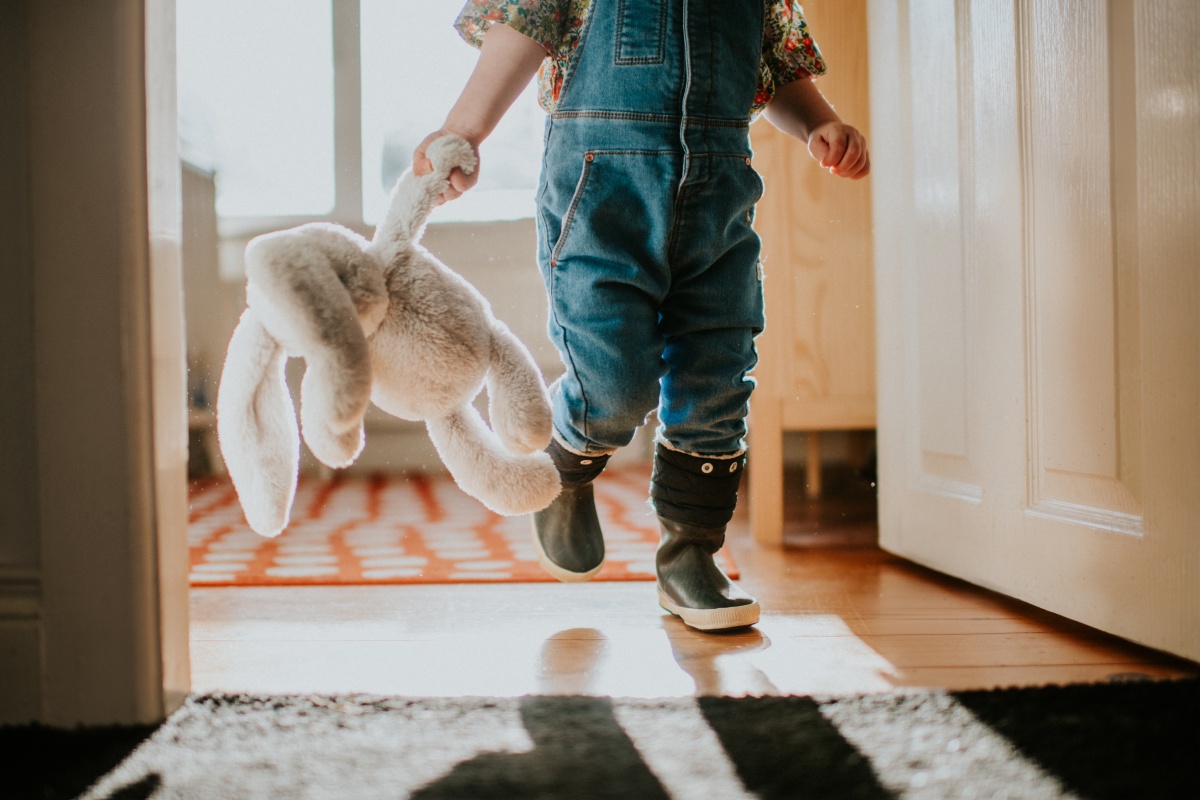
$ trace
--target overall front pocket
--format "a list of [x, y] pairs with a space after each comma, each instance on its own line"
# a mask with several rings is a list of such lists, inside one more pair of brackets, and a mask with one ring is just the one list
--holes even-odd
[[[574, 175], [575, 185], [565, 209], [545, 208], [545, 220], [559, 222], [557, 232], [547, 225], [554, 242], [549, 255], [552, 266], [573, 258], [603, 259], [618, 264], [660, 263], [666, 250], [675, 189], [678, 182], [678, 156], [671, 151], [607, 150], [584, 152]], [[556, 196], [565, 197], [571, 174], [564, 169], [557, 181], [563, 189]]]

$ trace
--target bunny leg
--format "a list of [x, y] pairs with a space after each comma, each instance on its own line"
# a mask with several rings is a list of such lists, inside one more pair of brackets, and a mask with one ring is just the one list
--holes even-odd
[[529, 453], [545, 449], [552, 435], [552, 417], [549, 396], [541, 375], [532, 357], [521, 341], [500, 320], [494, 320], [492, 326], [491, 361], [487, 381], [490, 420], [493, 430], [508, 449], [518, 453]]
[[473, 406], [467, 403], [444, 417], [426, 421], [430, 436], [443, 462], [462, 490], [477, 499], [492, 511], [509, 517], [542, 509], [551, 503], [560, 491], [559, 475], [548, 454], [539, 452], [522, 455], [514, 455], [505, 450], [495, 435], [486, 426]]
[[248, 303], [257, 310], [267, 330], [281, 342], [290, 354], [305, 359], [307, 369], [301, 387], [301, 426], [304, 438], [315, 456], [330, 467], [341, 468], [353, 462], [364, 444], [362, 420], [370, 400], [371, 372], [366, 334], [375, 330], [386, 309], [386, 288], [379, 263], [365, 251], [366, 242], [335, 226], [314, 224], [257, 238], [247, 247]]
[[299, 463], [299, 437], [293, 404], [284, 379], [285, 352], [278, 342], [266, 331], [251, 308], [243, 313], [230, 341], [220, 383], [217, 404], [217, 426], [219, 445], [248, 522], [255, 531], [264, 536], [275, 537], [287, 525], [295, 490]]

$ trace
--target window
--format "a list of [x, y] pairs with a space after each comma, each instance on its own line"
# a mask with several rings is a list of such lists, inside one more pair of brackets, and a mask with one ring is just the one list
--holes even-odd
[[[477, 52], [461, 41], [452, 26], [459, 3], [389, 0], [177, 0], [181, 143], [185, 155], [216, 169], [219, 214], [226, 223], [240, 219], [247, 224], [284, 217], [331, 218], [350, 225], [377, 224], [395, 179], [410, 163], [413, 146], [440, 125], [476, 61]], [[433, 221], [506, 219], [531, 216], [540, 160], [544, 120], [532, 84], [483, 147], [481, 181], [466, 197], [435, 210]]]
[[312, 215], [328, 214], [334, 207], [334, 161], [332, 28], [328, 0], [180, 0], [177, 7], [177, 48], [181, 139], [186, 154], [217, 170], [217, 212], [224, 217]]
[[[396, 178], [411, 162], [412, 149], [430, 132], [439, 128], [476, 62], [477, 51], [464, 43], [452, 27], [457, 3], [397, 2], [393, 0], [361, 0], [363, 206], [366, 222], [377, 223]], [[541, 156], [544, 115], [537, 104], [533, 82], [481, 148], [481, 180], [469, 194], [436, 210], [434, 219], [492, 219], [531, 215]]]

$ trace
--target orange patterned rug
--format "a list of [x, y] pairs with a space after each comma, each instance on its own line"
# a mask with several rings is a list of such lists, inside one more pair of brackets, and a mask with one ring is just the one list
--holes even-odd
[[[300, 480], [289, 526], [276, 540], [260, 537], [246, 525], [235, 491], [227, 479], [196, 480], [189, 486], [190, 581], [194, 586], [234, 586], [555, 581], [540, 568], [533, 544], [529, 516], [504, 518], [487, 510], [444, 476], [407, 475]], [[653, 580], [658, 524], [647, 503], [649, 472], [646, 468], [609, 469], [596, 483], [597, 507], [605, 533], [606, 563], [594, 580]], [[717, 555], [724, 569], [736, 579], [736, 568], [724, 549]]]

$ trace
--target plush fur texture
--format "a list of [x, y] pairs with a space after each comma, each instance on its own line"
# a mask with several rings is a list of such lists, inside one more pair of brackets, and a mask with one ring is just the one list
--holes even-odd
[[[493, 313], [483, 295], [418, 244], [429, 214], [456, 166], [470, 173], [477, 165], [469, 144], [456, 136], [445, 136], [428, 147], [433, 173], [418, 178], [408, 169], [394, 188], [388, 213], [370, 242], [342, 226], [318, 222], [258, 237], [246, 246], [247, 307], [230, 341], [218, 397], [218, 435], [222, 452], [250, 526], [261, 535], [276, 536], [287, 524], [298, 475], [300, 434], [320, 461], [335, 469], [351, 465], [364, 446], [363, 417], [371, 401], [395, 417], [425, 421], [438, 454], [462, 489], [499, 514], [516, 515], [544, 508], [559, 494], [559, 477], [544, 449], [550, 441], [552, 421], [547, 390], [528, 350]], [[283, 374], [287, 356], [305, 359], [299, 427]], [[490, 430], [471, 403], [486, 384], [489, 398]]]

